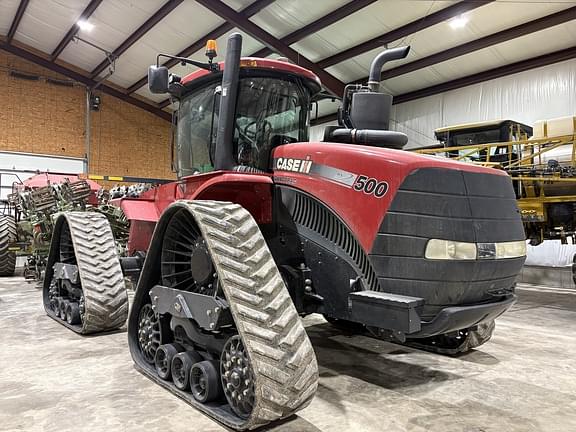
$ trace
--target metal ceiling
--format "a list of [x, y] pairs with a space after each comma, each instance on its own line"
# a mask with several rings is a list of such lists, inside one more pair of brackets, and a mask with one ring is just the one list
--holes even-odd
[[[90, 86], [107, 74], [108, 62], [104, 52], [77, 40], [76, 36], [108, 51], [115, 57], [115, 72], [100, 88], [105, 92], [169, 120], [169, 103], [165, 97], [150, 94], [146, 87], [146, 69], [159, 51], [202, 60], [205, 40], [218, 39], [222, 59], [227, 35], [237, 30], [244, 35], [243, 55], [266, 56], [282, 56], [315, 72], [329, 92], [340, 95], [346, 83], [366, 80], [371, 59], [385, 46], [412, 45], [411, 54], [406, 60], [387, 65], [382, 73], [383, 85], [399, 103], [576, 57], [576, 1], [508, 0], [318, 0], [100, 0], [0, 0], [0, 48]], [[320, 121], [332, 120], [335, 104], [323, 103], [320, 108]], [[164, 64], [181, 76], [194, 70], [171, 60]], [[453, 29], [449, 24], [451, 19], [461, 16], [469, 19], [465, 28]], [[91, 31], [82, 30], [77, 23], [81, 19], [94, 25]]]

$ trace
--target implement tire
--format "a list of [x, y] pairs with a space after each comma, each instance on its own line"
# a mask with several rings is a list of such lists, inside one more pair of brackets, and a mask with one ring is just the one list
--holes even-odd
[[15, 221], [10, 215], [0, 215], [0, 276], [6, 277], [7, 276], [13, 276], [15, 271], [16, 261], [16, 256], [15, 252], [9, 250], [12, 243], [16, 242], [17, 238]]

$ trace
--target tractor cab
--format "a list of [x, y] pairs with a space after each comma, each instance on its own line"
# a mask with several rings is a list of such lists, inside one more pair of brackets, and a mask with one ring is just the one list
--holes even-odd
[[[302, 68], [277, 60], [243, 58], [240, 63], [240, 72], [236, 107], [234, 115], [232, 139], [232, 154], [238, 167], [248, 171], [267, 171], [269, 167], [269, 159], [273, 148], [283, 144], [308, 141], [309, 127], [309, 108], [312, 98], [320, 89], [318, 78]], [[181, 79], [182, 86], [179, 105], [176, 144], [179, 176], [185, 176], [214, 170], [215, 152], [222, 88], [222, 71], [208, 74], [197, 71]]]
[[[270, 156], [274, 148], [283, 144], [309, 141], [310, 106], [312, 99], [321, 90], [320, 79], [310, 71], [285, 61], [255, 58], [241, 58], [239, 64], [239, 71], [233, 91], [224, 88], [223, 77], [226, 71], [224, 62], [199, 64], [201, 68], [182, 78], [172, 75], [167, 76], [162, 67], [152, 66], [149, 72], [151, 92], [168, 92], [178, 103], [175, 130], [176, 165], [178, 178], [212, 171], [218, 169], [216, 145], [220, 123], [222, 99], [234, 92], [234, 102], [224, 131], [229, 137], [224, 144], [231, 153], [227, 158], [235, 170], [253, 172], [269, 171], [270, 167]], [[215, 53], [215, 47], [209, 42], [206, 52], [211, 61]], [[198, 66], [197, 62], [186, 59], [182, 62]], [[163, 73], [161, 79], [156, 78]]]

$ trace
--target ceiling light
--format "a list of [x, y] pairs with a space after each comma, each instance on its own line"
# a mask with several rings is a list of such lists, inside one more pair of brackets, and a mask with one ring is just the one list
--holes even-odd
[[84, 20], [79, 20], [77, 23], [78, 27], [82, 30], [88, 32], [90, 32], [94, 27], [94, 25]]
[[465, 27], [468, 22], [468, 18], [462, 15], [456, 17], [449, 21], [449, 24], [452, 29], [459, 29]]

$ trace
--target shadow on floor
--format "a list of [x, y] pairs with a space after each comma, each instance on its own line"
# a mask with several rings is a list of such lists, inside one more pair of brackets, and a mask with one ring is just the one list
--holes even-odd
[[322, 430], [310, 423], [308, 421], [297, 415], [293, 415], [283, 420], [275, 422], [269, 425], [264, 426], [255, 430], [258, 432], [270, 431], [272, 430], [275, 432], [292, 432], [296, 431], [301, 432], [321, 432]]
[[334, 336], [342, 335], [354, 338], [363, 336], [351, 336], [333, 328], [329, 323], [313, 325], [306, 328], [316, 352], [319, 366], [326, 369], [320, 376], [345, 375], [388, 389], [396, 389], [422, 385], [433, 382], [438, 382], [459, 379], [460, 375], [439, 370], [417, 364], [409, 363], [393, 359], [392, 357], [414, 351], [409, 349], [395, 349], [391, 351], [385, 349], [395, 345], [383, 341], [375, 340], [382, 352], [361, 347], [355, 344], [348, 344], [334, 338]]

